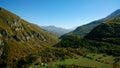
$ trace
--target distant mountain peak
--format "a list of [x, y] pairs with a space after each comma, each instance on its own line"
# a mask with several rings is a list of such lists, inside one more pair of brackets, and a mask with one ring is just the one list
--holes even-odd
[[48, 25], [50, 26], [42, 26], [40, 27], [48, 33], [58, 38], [59, 37], [63, 35], [64, 34], [68, 33], [73, 30], [75, 29], [75, 27], [70, 29], [62, 28], [63, 27], [59, 27], [52, 25]]
[[57, 27], [53, 25], [48, 25], [50, 26], [46, 26], [49, 27]]

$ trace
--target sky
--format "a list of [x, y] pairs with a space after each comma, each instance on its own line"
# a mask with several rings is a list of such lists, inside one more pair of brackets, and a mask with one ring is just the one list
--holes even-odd
[[67, 29], [72, 28], [78, 26], [79, 26], [92, 22], [92, 21], [100, 19], [107, 16], [108, 15], [118, 9], [120, 9], [120, 0], [0, 0], [0, 7], [2, 7], [14, 13], [24, 19], [28, 21], [29, 22], [36, 24], [40, 26], [46, 26], [53, 25], [59, 27], [65, 28]]

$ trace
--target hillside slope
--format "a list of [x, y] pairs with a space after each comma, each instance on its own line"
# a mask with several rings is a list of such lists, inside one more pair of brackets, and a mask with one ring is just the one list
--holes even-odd
[[105, 53], [109, 55], [118, 56], [119, 56], [120, 50], [120, 16], [113, 18], [111, 18], [103, 22], [99, 25], [97, 26], [89, 33], [84, 37], [79, 38], [81, 37], [74, 35], [68, 35], [63, 38], [62, 39], [60, 43], [59, 41], [59, 43], [55, 45], [55, 47], [66, 48], [70, 48], [68, 47], [73, 48], [78, 48], [82, 49], [82, 48], [84, 49], [85, 48], [88, 52], [97, 53], [95, 52], [100, 53]]
[[110, 43], [119, 44], [120, 44], [119, 40], [120, 42], [120, 17], [116, 17], [118, 18], [113, 18], [108, 20], [104, 22], [100, 25], [93, 29], [89, 34], [84, 37], [91, 40], [93, 40], [106, 41]]
[[89, 23], [85, 25], [80, 26], [73, 31], [66, 34], [61, 37], [61, 38], [67, 35], [71, 35], [71, 34], [79, 36], [83, 36], [82, 37], [86, 35], [94, 28], [103, 22], [109, 19], [118, 17], [119, 15], [120, 17], [120, 9], [119, 9], [115, 11], [106, 17], [102, 19], [97, 20]]
[[22, 19], [18, 16], [2, 8], [0, 8], [0, 67], [5, 66], [13, 66], [17, 64], [19, 60], [24, 59], [28, 56], [28, 55], [37, 53], [40, 50], [47, 46], [53, 45], [53, 44], [57, 43], [58, 39], [55, 38], [50, 35], [45, 33], [42, 29], [36, 27], [26, 21]]

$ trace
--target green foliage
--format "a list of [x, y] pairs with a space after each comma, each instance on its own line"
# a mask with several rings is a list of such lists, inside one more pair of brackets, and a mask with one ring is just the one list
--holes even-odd
[[75, 57], [75, 54], [82, 55], [86, 54], [85, 53], [85, 51], [81, 49], [80, 51], [80, 49], [66, 48], [53, 48], [49, 47], [51, 48], [45, 48], [45, 49], [40, 51], [38, 55], [40, 56], [41, 60], [41, 62], [45, 63], [50, 62], [52, 62], [59, 59], [62, 60], [69, 58], [71, 58]]
[[82, 39], [76, 37], [70, 36], [67, 37], [54, 46], [54, 47], [67, 48], [71, 47], [72, 48], [79, 48], [84, 50], [88, 52], [101, 53], [106, 53], [110, 55], [117, 56], [119, 56], [120, 50], [119, 51], [120, 47], [120, 46], [115, 44], [113, 44], [106, 42], [104, 42], [100, 41], [102, 42], [93, 40], [84, 39], [80, 38]]
[[78, 27], [78, 28], [73, 31], [66, 34], [60, 37], [61, 39], [66, 36], [69, 35], [75, 35], [83, 37], [85, 36], [90, 32], [97, 26], [104, 22], [108, 21], [111, 22], [111, 19], [114, 19], [112, 18], [117, 19], [112, 22], [116, 23], [114, 22], [119, 22], [120, 20], [116, 18], [120, 17], [120, 9], [119, 9], [115, 11], [106, 17], [95, 21], [89, 23]]
[[[89, 54], [85, 56], [90, 57], [94, 59], [89, 59], [85, 57], [81, 56], [77, 56], [77, 58], [69, 58], [61, 61], [59, 60], [52, 63], [50, 67], [53, 68], [57, 68], [58, 67], [59, 68], [59, 66], [62, 67], [60, 66], [66, 67], [70, 67], [71, 68], [71, 66], [75, 67], [79, 67], [86, 68], [86, 67], [91, 68], [96, 68], [94, 67], [99, 68], [112, 68], [112, 64], [114, 61], [113, 59], [115, 58], [107, 55], [107, 57], [102, 57], [103, 59], [103, 60], [107, 62], [108, 61], [112, 62], [109, 64], [104, 63], [106, 62], [101, 62], [102, 60], [102, 58], [99, 63], [99, 61], [95, 61], [95, 59], [102, 56], [103, 54], [95, 54], [94, 58], [93, 56], [89, 56], [93, 54], [91, 53], [89, 53]], [[105, 60], [104, 59], [108, 58], [109, 59]]]
[[90, 31], [103, 22], [103, 20], [97, 20], [99, 21], [94, 21], [88, 24], [81, 26], [80, 26], [73, 31], [68, 33], [61, 36], [60, 39], [61, 39], [68, 35], [74, 35], [78, 36], [83, 37], [89, 33]]
[[87, 49], [88, 52], [102, 53], [106, 53], [106, 54], [115, 56], [119, 56], [120, 50], [120, 37], [119, 39], [120, 35], [120, 17], [115, 17], [117, 18], [112, 18], [105, 21], [103, 21], [105, 22], [96, 27], [87, 35], [83, 38], [81, 38], [78, 36], [73, 35], [71, 34], [72, 35], [67, 35], [62, 38], [62, 42], [61, 40], [57, 45], [56, 43], [55, 47], [60, 47], [65, 48], [63, 47], [69, 48], [67, 47], [76, 48], [83, 48]]
[[[61, 62], [59, 63], [64, 62], [60, 65], [57, 66], [62, 67], [86, 67], [101, 67], [98, 65], [104, 66], [108, 68], [110, 68], [110, 61], [104, 61], [108, 58], [111, 58], [109, 57], [105, 58], [106, 56], [107, 55], [102, 56], [98, 56], [94, 55], [91, 57], [92, 56], [87, 53], [104, 53], [108, 55], [117, 56], [119, 56], [120, 52], [120, 29], [120, 17], [113, 18], [106, 20], [100, 19], [102, 20], [95, 21], [91, 23], [80, 27], [75, 30], [75, 33], [74, 31], [62, 37], [62, 40], [58, 43], [57, 43], [59, 40], [53, 37], [46, 33], [40, 28], [31, 24], [12, 13], [3, 9], [0, 12], [0, 41], [2, 42], [0, 46], [1, 55], [0, 58], [0, 66], [3, 67], [9, 67], [14, 68], [18, 67], [23, 68], [30, 67], [28, 66], [32, 64], [39, 65], [45, 67], [46, 67], [48, 63], [52, 63], [54, 62], [59, 60]], [[82, 35], [82, 36], [86, 35], [85, 37], [75, 36], [77, 35]], [[88, 63], [88, 66], [84, 64], [82, 65], [83, 61], [84, 63]], [[100, 24], [100, 23], [104, 21], [104, 23]], [[54, 45], [53, 47], [48, 45]], [[119, 62], [117, 58], [117, 62], [115, 64]], [[88, 34], [86, 33], [91, 32]], [[56, 64], [58, 62], [54, 63]], [[66, 63], [65, 64], [65, 65], [62, 64]], [[72, 64], [75, 63], [77, 64]], [[3, 52], [2, 50], [3, 48]], [[79, 54], [79, 58], [78, 56]]]
[[120, 21], [119, 23], [120, 18], [118, 17], [119, 18], [114, 18], [107, 21], [103, 23], [95, 28], [86, 36], [84, 37], [88, 39], [97, 40], [106, 41], [110, 43], [114, 43], [119, 44], [120, 38], [119, 40], [120, 34], [120, 28], [119, 30], [120, 26]]
[[16, 67], [18, 68], [22, 68], [29, 67], [30, 64], [34, 62], [37, 58], [35, 55], [29, 54], [31, 55], [26, 56], [28, 57], [22, 58], [17, 62]]
[[57, 44], [53, 46], [58, 47], [70, 47], [75, 48], [79, 47], [81, 41], [79, 41], [81, 38], [77, 36], [71, 35], [67, 35], [69, 36], [64, 37], [61, 42], [60, 42]]

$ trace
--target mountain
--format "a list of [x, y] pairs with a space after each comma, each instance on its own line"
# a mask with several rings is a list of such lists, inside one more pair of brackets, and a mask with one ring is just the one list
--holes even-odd
[[67, 35], [64, 37], [63, 37], [61, 41], [55, 45], [54, 46], [54, 47], [67, 48], [75, 48], [79, 49], [79, 47], [82, 51], [85, 47], [85, 49], [87, 52], [98, 53], [105, 53], [109, 55], [117, 56], [118, 57], [120, 53], [120, 16], [116, 16], [118, 17], [107, 19], [107, 20], [103, 22], [99, 25], [94, 28], [93, 29], [91, 32], [86, 35], [87, 36], [82, 37], [75, 35]]
[[120, 9], [119, 9], [115, 11], [106, 17], [92, 22], [88, 23], [88, 24], [77, 27], [74, 31], [68, 33], [62, 36], [61, 38], [67, 35], [71, 35], [71, 34], [75, 35], [82, 36], [82, 37], [86, 35], [94, 28], [103, 22], [111, 18], [114, 18], [120, 16]]
[[62, 35], [71, 31], [73, 30], [71, 29], [66, 29], [54, 26], [41, 26], [42, 30], [43, 29], [48, 33], [56, 37], [60, 37]]
[[30, 59], [33, 60], [29, 57], [31, 57], [33, 53], [34, 54], [38, 53], [40, 49], [41, 50], [45, 48], [44, 47], [53, 45], [57, 43], [58, 41], [59, 40], [54, 37], [48, 34], [42, 30], [42, 29], [35, 26], [16, 15], [8, 11], [3, 8], [0, 8], [0, 67], [4, 68], [4, 66], [7, 66], [11, 68], [16, 68], [16, 66], [21, 66], [25, 64], [26, 63], [22, 61], [25, 60], [26, 60], [27, 63], [27, 59], [30, 60]]
[[116, 44], [120, 44], [119, 40], [120, 42], [120, 15], [119, 17], [113, 18], [110, 19], [104, 22], [98, 26], [94, 28], [91, 32], [86, 35], [85, 38], [92, 40], [97, 40], [107, 42]]
[[115, 18], [120, 16], [120, 9], [118, 9], [112, 13], [105, 18], [106, 19]]

